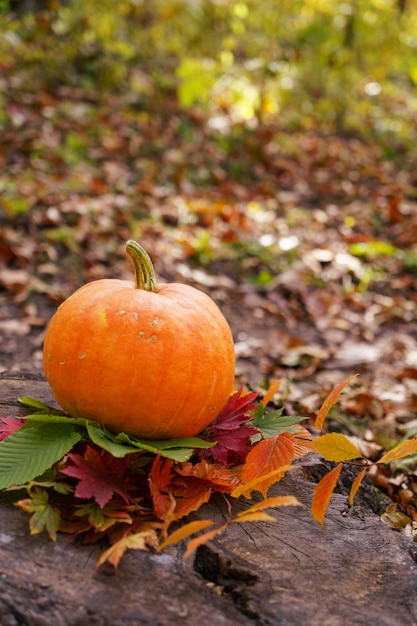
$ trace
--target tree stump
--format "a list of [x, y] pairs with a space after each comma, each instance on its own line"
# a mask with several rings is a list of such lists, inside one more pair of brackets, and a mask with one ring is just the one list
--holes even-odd
[[[335, 626], [352, 625], [405, 626], [417, 624], [417, 564], [413, 559], [416, 543], [385, 526], [374, 511], [376, 502], [372, 487], [364, 487], [356, 506], [349, 507], [343, 488], [333, 496], [323, 530], [311, 517], [309, 508], [314, 484], [327, 469], [315, 456], [309, 456], [270, 491], [276, 494], [293, 494], [306, 506], [283, 508], [272, 511], [276, 523], [233, 524], [225, 534], [201, 548], [187, 561], [183, 561], [184, 546], [172, 546], [161, 555], [131, 550], [122, 560], [116, 571], [108, 564], [96, 571], [95, 564], [102, 548], [73, 542], [61, 535], [55, 544], [45, 536], [29, 536], [28, 515], [14, 507], [5, 493], [2, 497], [0, 509], [0, 626], [116, 626], [135, 625], [233, 626], [238, 625], [275, 626]], [[46, 381], [35, 376], [9, 376], [0, 376], [0, 414], [7, 417], [22, 414], [15, 398], [28, 394], [49, 404], [54, 402]], [[222, 499], [213, 499], [196, 517], [222, 520], [228, 515]]]

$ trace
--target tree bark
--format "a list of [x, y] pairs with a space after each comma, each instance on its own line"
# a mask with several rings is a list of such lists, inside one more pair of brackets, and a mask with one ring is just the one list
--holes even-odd
[[[9, 495], [3, 494], [0, 506], [0, 621], [2, 626], [112, 626], [139, 625], [230, 626], [234, 625], [278, 626], [363, 626], [374, 623], [380, 626], [401, 626], [417, 624], [417, 565], [412, 556], [416, 551], [414, 542], [384, 525], [375, 512], [377, 501], [372, 486], [364, 486], [356, 506], [348, 507], [344, 481], [340, 481], [340, 492], [333, 495], [324, 530], [311, 518], [309, 508], [315, 483], [327, 469], [315, 456], [307, 458], [271, 490], [275, 494], [295, 495], [305, 506], [274, 509], [275, 523], [233, 524], [225, 534], [201, 548], [187, 561], [182, 561], [184, 546], [173, 546], [161, 555], [131, 550], [122, 560], [117, 571], [107, 565], [96, 571], [95, 564], [102, 548], [73, 542], [61, 535], [55, 544], [45, 536], [30, 536], [27, 515], [12, 505]], [[13, 377], [6, 375], [0, 376], [0, 413], [6, 417], [23, 413], [15, 401], [18, 396], [29, 395], [48, 403], [54, 402], [46, 380], [21, 375]], [[224, 500], [214, 499], [198, 513], [198, 517], [221, 520], [228, 516]], [[239, 505], [242, 509], [249, 505], [243, 501]]]

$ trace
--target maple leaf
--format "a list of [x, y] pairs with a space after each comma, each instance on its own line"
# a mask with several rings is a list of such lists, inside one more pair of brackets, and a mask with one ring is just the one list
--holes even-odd
[[60, 525], [60, 515], [58, 510], [49, 503], [49, 497], [46, 490], [38, 488], [34, 488], [31, 492], [29, 498], [16, 502], [16, 506], [29, 513], [32, 513], [29, 524], [31, 535], [36, 535], [42, 533], [45, 529], [50, 537], [54, 542], [57, 537], [57, 532]]
[[158, 537], [156, 531], [161, 526], [157, 522], [146, 521], [136, 526], [135, 531], [130, 531], [126, 532], [119, 538], [106, 550], [101, 554], [96, 565], [97, 569], [107, 561], [111, 563], [116, 569], [124, 553], [129, 549], [146, 550], [150, 547], [156, 549], [158, 546]]
[[14, 432], [20, 429], [24, 424], [26, 420], [22, 419], [4, 417], [0, 417], [0, 441], [4, 439], [10, 435]]
[[120, 474], [121, 470], [126, 465], [120, 464], [120, 459], [116, 459], [106, 452], [99, 453], [97, 449], [87, 445], [84, 456], [77, 453], [72, 453], [68, 454], [68, 458], [73, 464], [68, 466], [61, 470], [62, 474], [80, 479], [75, 490], [75, 496], [79, 498], [86, 499], [93, 498], [100, 507], [104, 507], [111, 499], [116, 492], [125, 502], [134, 502], [128, 491], [130, 485], [125, 482]]
[[250, 445], [250, 437], [258, 433], [258, 430], [246, 424], [252, 419], [256, 406], [255, 402], [259, 394], [255, 393], [246, 393], [241, 389], [231, 395], [227, 403], [214, 421], [207, 427], [206, 432], [207, 436], [210, 441], [216, 442], [216, 446], [209, 449], [199, 451], [200, 458], [210, 458], [219, 463], [226, 465], [231, 462], [232, 456], [235, 464], [243, 461], [249, 451]]

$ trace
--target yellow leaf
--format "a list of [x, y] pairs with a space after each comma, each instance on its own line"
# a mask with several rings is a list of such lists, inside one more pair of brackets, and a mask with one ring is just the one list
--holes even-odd
[[327, 416], [329, 411], [338, 399], [342, 392], [345, 388], [358, 374], [354, 374], [337, 385], [328, 395], [325, 399], [317, 415], [315, 422], [315, 428], [321, 431], [323, 427], [324, 422]]
[[365, 476], [366, 476], [367, 468], [364, 468], [355, 478], [352, 484], [349, 496], [349, 504], [353, 504], [356, 494]]
[[261, 400], [261, 404], [265, 407], [273, 397], [277, 391], [280, 385], [281, 380], [273, 380], [263, 399]]
[[182, 526], [178, 529], [172, 533], [160, 544], [159, 549], [160, 551], [164, 550], [167, 546], [175, 544], [187, 538], [191, 535], [209, 526], [214, 524], [214, 522], [209, 520], [196, 520], [188, 523]]
[[404, 441], [393, 448], [383, 455], [377, 462], [378, 464], [391, 462], [391, 461], [400, 459], [413, 454], [417, 452], [417, 439], [414, 438]]
[[338, 433], [330, 433], [319, 437], [313, 441], [313, 446], [321, 455], [325, 460], [337, 462], [350, 460], [358, 458], [362, 456], [359, 450], [345, 435]]
[[332, 469], [329, 473], [324, 476], [316, 486], [314, 491], [311, 508], [312, 517], [324, 527], [324, 518], [332, 495], [337, 483], [343, 465], [341, 462], [339, 465]]
[[228, 523], [200, 535], [194, 539], [190, 540], [187, 545], [187, 548], [184, 555], [183, 560], [185, 560], [201, 545], [206, 543], [217, 535], [223, 532], [228, 526]]

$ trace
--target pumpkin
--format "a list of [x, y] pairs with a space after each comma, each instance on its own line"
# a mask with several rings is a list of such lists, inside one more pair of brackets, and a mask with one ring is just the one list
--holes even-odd
[[134, 263], [135, 280], [103, 279], [87, 283], [72, 294], [58, 308], [47, 328], [44, 342], [43, 363], [46, 376], [57, 402], [71, 416], [100, 422], [113, 432], [123, 432], [144, 439], [169, 439], [197, 435], [214, 420], [228, 399], [233, 389], [235, 359], [233, 339], [229, 325], [218, 307], [210, 297], [198, 289], [180, 283], [156, 284], [152, 263], [147, 253], [137, 242], [129, 240], [125, 248]]

